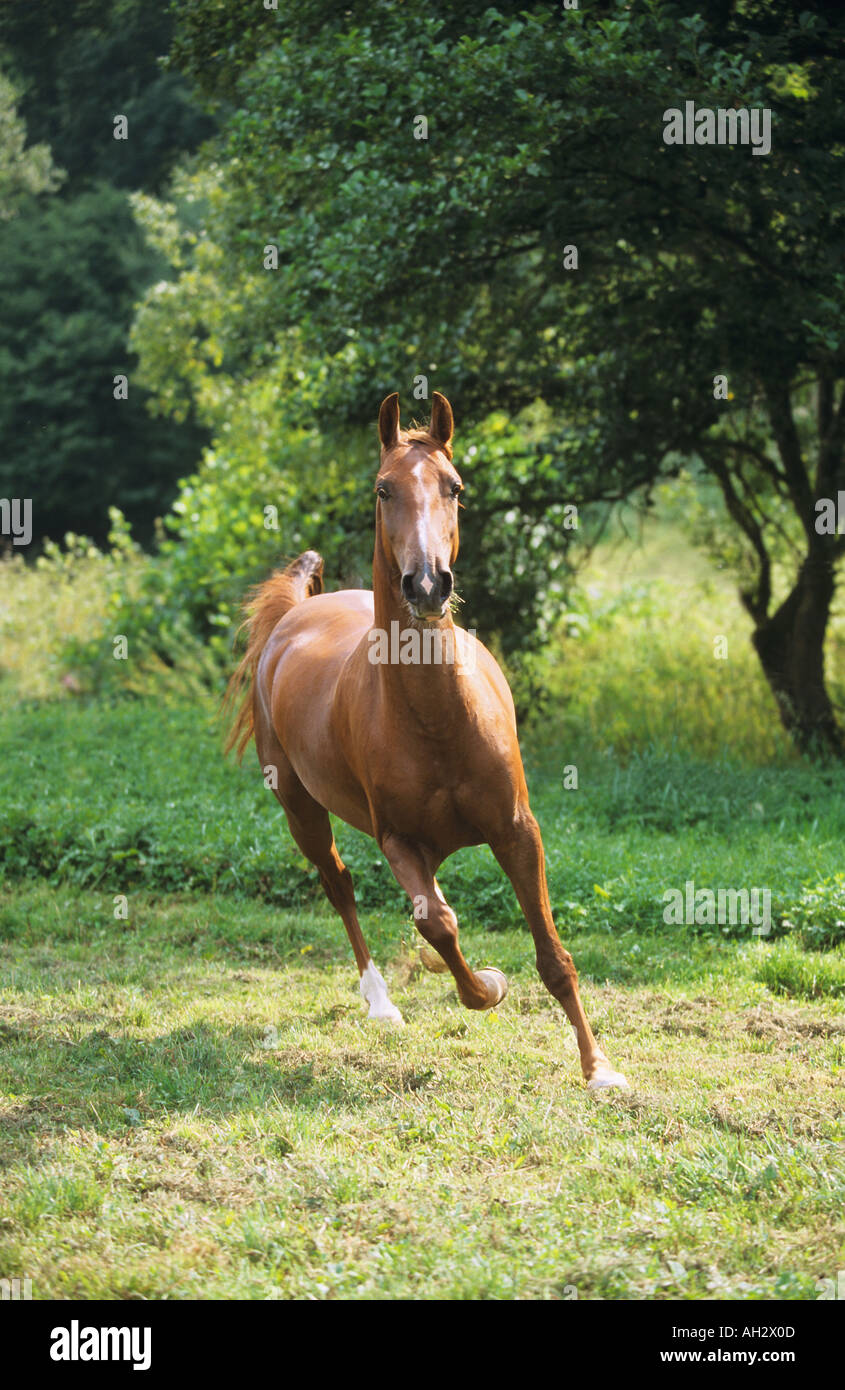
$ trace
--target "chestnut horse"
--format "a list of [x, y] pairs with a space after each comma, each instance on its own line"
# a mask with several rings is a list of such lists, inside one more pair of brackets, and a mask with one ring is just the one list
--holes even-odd
[[[317, 867], [325, 893], [343, 920], [353, 949], [370, 1018], [402, 1022], [359, 927], [351, 875], [336, 850], [329, 812], [376, 839], [398, 882], [412, 900], [417, 928], [435, 952], [429, 967], [451, 970], [463, 1005], [481, 1011], [497, 1005], [508, 991], [504, 974], [493, 967], [472, 971], [459, 948], [457, 921], [434, 876], [443, 860], [460, 848], [487, 842], [512, 883], [535, 942], [537, 967], [544, 985], [561, 1003], [576, 1034], [582, 1069], [589, 1088], [628, 1086], [598, 1046], [584, 1012], [572, 958], [562, 947], [551, 914], [540, 831], [529, 806], [510, 689], [495, 659], [474, 637], [452, 623], [453, 568], [458, 552], [458, 499], [463, 486], [452, 460], [453, 411], [445, 397], [435, 391], [429, 429], [401, 430], [398, 394], [387, 396], [378, 413], [381, 459], [375, 485], [376, 501], [373, 591], [322, 592], [320, 555], [308, 550], [257, 588], [246, 606], [247, 650], [229, 686], [228, 699], [244, 697], [227, 745], [242, 754], [251, 737], [300, 850]], [[412, 643], [428, 636], [432, 627], [445, 652], [428, 661]], [[404, 651], [387, 635], [402, 636]]]

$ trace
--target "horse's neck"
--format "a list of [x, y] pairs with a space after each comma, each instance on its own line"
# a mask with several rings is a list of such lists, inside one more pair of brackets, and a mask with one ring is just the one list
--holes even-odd
[[[411, 626], [407, 609], [399, 594], [399, 576], [391, 572], [386, 558], [377, 545], [373, 566], [374, 618], [373, 629], [383, 634], [388, 658], [375, 666], [384, 693], [390, 705], [396, 708], [398, 714], [413, 708], [424, 726], [449, 727], [453, 720], [458, 723], [467, 698], [466, 681], [462, 679], [456, 631], [450, 613], [435, 626], [439, 636], [441, 659], [404, 662], [397, 660], [397, 646], [401, 647], [402, 636]], [[418, 629], [418, 641], [421, 655], [432, 635], [421, 623]]]

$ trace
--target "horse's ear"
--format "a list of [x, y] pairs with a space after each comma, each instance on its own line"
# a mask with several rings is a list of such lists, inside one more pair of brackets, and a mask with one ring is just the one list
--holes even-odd
[[396, 391], [385, 398], [380, 407], [378, 422], [379, 436], [384, 449], [390, 449], [398, 443], [400, 423], [399, 397]]
[[429, 433], [438, 443], [448, 446], [452, 438], [454, 425], [452, 409], [447, 398], [438, 391], [433, 391], [432, 396], [432, 412], [429, 427]]

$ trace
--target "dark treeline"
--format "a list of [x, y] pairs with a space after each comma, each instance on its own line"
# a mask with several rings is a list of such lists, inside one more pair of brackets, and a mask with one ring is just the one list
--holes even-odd
[[[0, 223], [0, 438], [0, 495], [32, 496], [35, 537], [60, 538], [69, 529], [103, 542], [108, 532], [108, 506], [120, 505], [142, 541], [151, 538], [153, 522], [175, 496], [177, 479], [194, 466], [206, 434], [191, 417], [184, 424], [150, 416], [147, 393], [133, 382], [134, 357], [127, 344], [136, 299], [166, 268], [135, 222], [127, 196], [133, 191], [162, 194], [175, 161], [193, 151], [215, 128], [212, 120], [192, 99], [184, 77], [163, 71], [158, 59], [169, 51], [172, 21], [165, 7], [137, 0], [7, 1], [0, 11], [0, 74], [12, 83], [29, 145], [46, 144], [63, 176], [52, 191], [23, 194]], [[128, 376], [128, 399], [114, 399], [114, 377]], [[114, 120], [125, 116], [128, 139], [114, 139]]]

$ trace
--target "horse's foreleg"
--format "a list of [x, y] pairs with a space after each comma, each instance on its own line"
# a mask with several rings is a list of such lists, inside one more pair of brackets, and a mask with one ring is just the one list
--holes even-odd
[[361, 995], [369, 1006], [368, 1018], [403, 1024], [400, 1011], [389, 998], [386, 982], [371, 957], [359, 924], [351, 875], [338, 854], [331, 831], [328, 815], [324, 812], [326, 825], [318, 844], [310, 833], [302, 834], [302, 824], [288, 810], [287, 815], [292, 834], [303, 851], [316, 865], [326, 895], [344, 922], [359, 970]]
[[382, 837], [381, 847], [400, 886], [408, 893], [414, 908], [415, 923], [421, 934], [439, 955], [454, 976], [461, 1002], [470, 1009], [482, 1010], [491, 1008], [500, 1002], [507, 992], [507, 982], [502, 972], [491, 967], [475, 972], [470, 969], [458, 946], [457, 918], [445, 900], [423, 851], [408, 841], [388, 833]]
[[571, 955], [563, 948], [554, 925], [549, 901], [542, 842], [538, 825], [527, 806], [520, 814], [509, 835], [490, 845], [498, 861], [510, 879], [535, 941], [537, 968], [544, 985], [562, 1005], [575, 1032], [584, 1076], [590, 1089], [609, 1086], [628, 1087], [625, 1078], [615, 1070], [597, 1044], [581, 1002], [576, 971]]
[[359, 971], [361, 995], [369, 1006], [368, 1018], [403, 1024], [401, 1013], [389, 998], [386, 983], [372, 959], [359, 924], [351, 875], [337, 851], [328, 813], [310, 794], [299, 780], [275, 738], [264, 737], [259, 751], [262, 767], [273, 766], [277, 771], [276, 795], [284, 810], [292, 836], [302, 852], [317, 868], [325, 894], [344, 922]]
[[403, 1023], [403, 1017], [389, 995], [384, 977], [372, 958], [359, 923], [351, 875], [339, 853], [331, 833], [331, 823], [326, 816], [331, 844], [326, 852], [324, 837], [321, 847], [312, 851], [305, 845], [314, 843], [307, 838], [300, 838], [299, 828], [288, 814], [288, 823], [299, 848], [316, 864], [327, 899], [343, 919], [359, 970], [361, 995], [371, 1007], [366, 1016], [372, 1019], [385, 1019], [392, 1023]]

